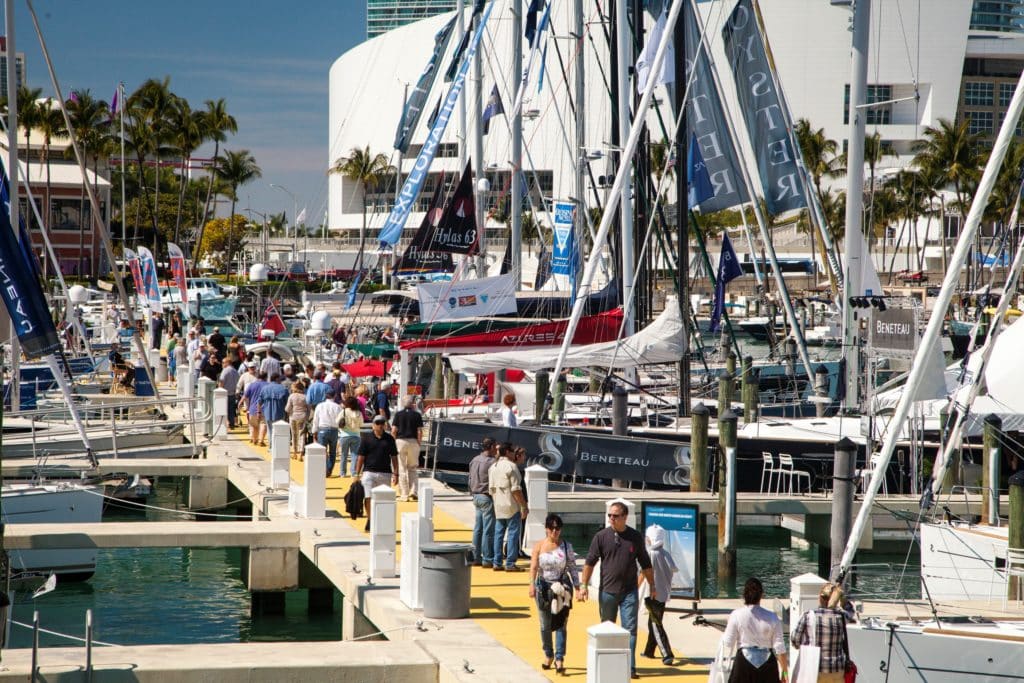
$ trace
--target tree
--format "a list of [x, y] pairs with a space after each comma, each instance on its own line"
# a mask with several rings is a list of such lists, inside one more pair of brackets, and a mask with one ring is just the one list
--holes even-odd
[[187, 101], [182, 98], [176, 98], [171, 115], [173, 142], [180, 155], [181, 165], [178, 199], [178, 210], [173, 235], [173, 241], [178, 242], [183, 212], [182, 208], [185, 200], [187, 170], [191, 162], [191, 157], [194, 151], [203, 143], [204, 117], [202, 112], [193, 112]]
[[204, 256], [208, 255], [216, 268], [229, 270], [236, 254], [244, 248], [247, 231], [247, 221], [244, 216], [232, 214], [232, 221], [225, 218], [219, 218], [208, 221], [204, 227], [203, 233], [203, 241], [199, 244], [194, 256], [194, 260], [197, 264]]
[[[40, 88], [29, 89], [24, 86], [20, 86], [17, 91], [18, 125], [24, 130], [26, 143], [25, 156], [25, 174], [27, 178], [31, 178], [30, 169], [31, 156], [29, 152], [31, 148], [31, 134], [38, 125], [41, 112], [39, 101], [42, 92]], [[45, 208], [43, 214], [45, 215]]]
[[[98, 173], [99, 159], [108, 157], [112, 150], [112, 142], [110, 136], [110, 111], [107, 103], [92, 96], [89, 90], [75, 91], [75, 96], [64, 103], [71, 125], [72, 131], [85, 158], [86, 166], [91, 162], [95, 182], [98, 186]], [[85, 213], [86, 189], [87, 177], [82, 177], [82, 193], [79, 205], [80, 224], [79, 229], [79, 273], [85, 273], [84, 254], [84, 237], [87, 227], [84, 219]], [[69, 146], [65, 151], [65, 156], [74, 156], [74, 150]]]
[[[223, 98], [216, 100], [205, 100], [206, 109], [202, 113], [202, 132], [204, 140], [215, 142], [213, 159], [219, 158], [219, 145], [226, 140], [226, 133], [236, 133], [238, 128], [235, 118], [227, 113], [226, 102]], [[209, 215], [209, 207], [217, 179], [216, 166], [213, 167], [209, 176], [205, 201], [200, 225], [204, 226]], [[201, 242], [203, 229], [200, 227], [197, 243]]]
[[372, 154], [369, 145], [362, 149], [353, 148], [348, 157], [336, 160], [329, 173], [340, 174], [347, 179], [359, 184], [362, 191], [362, 223], [359, 239], [359, 253], [356, 267], [357, 271], [361, 271], [367, 227], [367, 212], [368, 206], [367, 199], [369, 192], [377, 187], [380, 183], [391, 171], [387, 157], [383, 154]]
[[46, 224], [43, 229], [50, 232], [53, 213], [51, 202], [52, 189], [51, 176], [51, 165], [50, 152], [53, 139], [67, 134], [67, 132], [62, 111], [59, 106], [55, 107], [51, 98], [40, 102], [37, 123], [37, 127], [43, 137], [42, 161], [46, 167], [46, 179], [43, 217]]
[[928, 127], [924, 130], [923, 139], [916, 146], [916, 155], [913, 163], [920, 169], [926, 171], [937, 184], [934, 189], [937, 191], [948, 185], [953, 184], [958, 209], [962, 218], [966, 217], [968, 205], [966, 189], [980, 178], [980, 158], [977, 151], [979, 136], [969, 133], [969, 120], [966, 118], [956, 123], [941, 118], [937, 127]]
[[[215, 174], [231, 187], [231, 209], [229, 215], [234, 217], [237, 198], [237, 191], [239, 187], [261, 176], [261, 171], [255, 159], [249, 150], [231, 151], [225, 150], [224, 155], [215, 160]], [[229, 241], [227, 252], [228, 256], [226, 263], [227, 269], [226, 274], [230, 275], [231, 256], [233, 256], [234, 252], [230, 241], [234, 234], [234, 230], [228, 231]]]
[[[864, 143], [864, 158], [869, 167], [869, 184], [868, 223], [875, 227], [876, 222], [874, 218], [875, 206], [875, 193], [876, 189], [875, 178], [875, 171], [880, 160], [892, 153], [882, 144], [881, 135], [878, 131], [866, 136]], [[879, 237], [877, 225], [872, 237]]]

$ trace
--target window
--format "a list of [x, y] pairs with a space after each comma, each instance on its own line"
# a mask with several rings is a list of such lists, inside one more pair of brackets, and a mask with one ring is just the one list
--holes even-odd
[[[55, 198], [51, 200], [50, 229], [53, 230], [78, 232], [84, 226], [85, 232], [91, 232], [91, 206], [89, 200], [83, 201], [77, 198]], [[105, 214], [105, 206], [101, 203], [101, 215]]]
[[965, 106], [993, 106], [994, 84], [990, 82], [981, 82], [969, 81], [964, 83], [964, 91], [963, 100]]
[[968, 118], [969, 123], [968, 130], [969, 134], [991, 135], [993, 131], [993, 112], [968, 111], [964, 113]]
[[999, 97], [999, 106], [1005, 108], [1009, 107], [1010, 102], [1015, 89], [1015, 84], [1009, 83], [1005, 83], [1000, 86]]
[[[1024, 121], [1018, 119], [1015, 129], [1014, 135], [1018, 137], [1024, 136]], [[998, 118], [1000, 129], [1006, 117], [1006, 113], [1000, 113]]]
[[[886, 125], [891, 123], [892, 104], [886, 104], [881, 106], [866, 108], [866, 125]], [[872, 104], [882, 102], [887, 102], [893, 99], [891, 85], [867, 85], [866, 104]], [[850, 94], [850, 86], [846, 84], [844, 96], [844, 124], [849, 124]]]

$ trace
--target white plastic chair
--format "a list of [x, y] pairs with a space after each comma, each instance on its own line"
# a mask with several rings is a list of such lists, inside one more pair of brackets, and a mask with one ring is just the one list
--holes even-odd
[[1020, 549], [1012, 549], [1008, 548], [1006, 551], [1006, 580], [1007, 578], [1006, 590], [1003, 595], [1003, 606], [1005, 611], [1007, 605], [1010, 582], [1015, 579], [1017, 582], [1017, 601], [1019, 605], [1024, 599], [1022, 592], [1024, 589], [1024, 550]]
[[[766, 492], [772, 493], [772, 482], [775, 474], [779, 474], [781, 480], [782, 470], [775, 467], [773, 456], [768, 451], [762, 452], [763, 465], [762, 469], [761, 486], [760, 491], [762, 494]], [[767, 490], [765, 487], [765, 480], [767, 474]]]
[[882, 477], [880, 490], [883, 495], [888, 495], [887, 486], [887, 482], [884, 471], [879, 473], [878, 466], [882, 455], [876, 452], [869, 457], [867, 465], [859, 473], [861, 484], [862, 492], [866, 493], [870, 485], [871, 478], [877, 473]]
[[[803, 470], [796, 470], [793, 461], [791, 454], [779, 453], [779, 460], [780, 484], [781, 489], [781, 476], [788, 476], [788, 493], [792, 495], [794, 487], [794, 478], [798, 481], [802, 478], [806, 479], [808, 493], [811, 489], [811, 477], [810, 473]], [[799, 483], [797, 489], [799, 493]]]

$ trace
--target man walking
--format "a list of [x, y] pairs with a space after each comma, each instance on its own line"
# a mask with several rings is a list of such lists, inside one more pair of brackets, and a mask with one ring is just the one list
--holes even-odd
[[235, 367], [230, 364], [224, 364], [218, 381], [220, 387], [226, 390], [227, 394], [227, 416], [228, 428], [232, 430], [236, 428], [237, 420], [237, 393], [240, 377], [240, 373]]
[[163, 332], [165, 328], [165, 324], [161, 312], [153, 312], [150, 321], [150, 348], [159, 350], [161, 348]]
[[336, 402], [335, 397], [328, 395], [326, 399], [319, 403], [314, 410], [312, 421], [313, 431], [316, 435], [317, 443], [325, 447], [326, 451], [326, 475], [331, 478], [337, 451], [340, 419], [342, 414], [341, 406]]
[[399, 456], [398, 461], [399, 501], [417, 500], [418, 469], [424, 422], [421, 415], [415, 408], [416, 400], [414, 396], [408, 396], [405, 401], [403, 409], [394, 414], [392, 426], [392, 434], [395, 438]]
[[484, 437], [482, 444], [484, 450], [473, 458], [469, 465], [469, 488], [472, 495], [475, 509], [475, 518], [472, 539], [475, 551], [475, 563], [485, 568], [493, 567], [495, 514], [493, 502], [489, 492], [489, 471], [496, 459], [497, 444], [491, 437]]
[[285, 407], [288, 397], [288, 390], [280, 382], [280, 377], [274, 374], [263, 388], [259, 396], [261, 416], [268, 432], [268, 439], [272, 444], [274, 423], [286, 419]]
[[[509, 449], [498, 449], [498, 458], [490, 468], [488, 474], [488, 489], [493, 501], [495, 518], [493, 568], [496, 571], [520, 572], [525, 570], [516, 564], [520, 550], [520, 541], [522, 525], [528, 514], [528, 508], [521, 487], [521, 476], [518, 468], [511, 458], [513, 454]], [[502, 566], [503, 555], [506, 565]]]
[[373, 418], [371, 433], [362, 436], [356, 460], [356, 472], [360, 479], [366, 496], [364, 503], [367, 519], [365, 530], [370, 531], [370, 521], [372, 492], [375, 487], [389, 484], [394, 485], [398, 482], [397, 446], [393, 437], [385, 431], [387, 420], [381, 414]]
[[608, 517], [610, 525], [598, 532], [593, 538], [586, 560], [581, 580], [581, 601], [588, 598], [588, 585], [596, 563], [601, 560], [599, 600], [599, 612], [601, 621], [615, 622], [617, 613], [621, 620], [621, 626], [630, 633], [630, 666], [632, 678], [636, 678], [635, 652], [638, 610], [638, 565], [650, 587], [651, 600], [658, 600], [651, 560], [648, 554], [644, 537], [635, 529], [627, 526], [628, 507], [623, 503], [614, 501], [609, 507]]

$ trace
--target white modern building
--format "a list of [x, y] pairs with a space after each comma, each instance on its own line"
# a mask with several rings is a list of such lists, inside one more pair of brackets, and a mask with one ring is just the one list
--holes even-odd
[[[945, 119], [969, 118], [972, 130], [993, 140], [1024, 64], [1024, 9], [1020, 1], [988, 2], [981, 0], [878, 0], [872, 3], [869, 90], [870, 101], [886, 103], [869, 110], [867, 133], [879, 132], [884, 148], [893, 154], [882, 159], [878, 172], [907, 165], [925, 128]], [[433, 48], [434, 34], [452, 15], [446, 14], [405, 26], [371, 39], [339, 57], [330, 70], [329, 165], [357, 147], [387, 154], [398, 165], [393, 145], [406, 84], [412, 89]], [[842, 0], [762, 0], [760, 7], [783, 88], [794, 119], [804, 118], [844, 146], [848, 135], [846, 104], [850, 74], [850, 7]], [[577, 41], [570, 39], [572, 2], [555, 2], [552, 14], [553, 38], [549, 38], [544, 88], [538, 93], [536, 76], [531, 78], [524, 112], [524, 167], [538, 216], [542, 197], [569, 198], [575, 193], [572, 111], [567, 96], [571, 94]], [[474, 93], [479, 87], [483, 103], [496, 82], [507, 112], [513, 108], [512, 83], [520, 67], [512, 65], [511, 6], [522, 0], [497, 0], [483, 43], [484, 65], [482, 82], [468, 84], [468, 123], [461, 129], [458, 114], [451, 121], [419, 206], [424, 209], [437, 178], [432, 175], [443, 170], [452, 183], [460, 171], [459, 142], [463, 134], [472, 142]], [[592, 205], [601, 193], [599, 176], [612, 173], [607, 164], [612, 117], [607, 85], [610, 78], [608, 47], [596, 3], [584, 1], [587, 22], [583, 43], [587, 85], [586, 110], [587, 144], [582, 156], [591, 159], [595, 181], [580, 198]], [[334, 174], [329, 178], [329, 229], [354, 235], [363, 220], [361, 187]], [[505, 117], [494, 120], [485, 140], [483, 166], [491, 183], [490, 204], [508, 187], [510, 136]], [[733, 82], [722, 51], [721, 28], [735, 0], [699, 2], [729, 106], [734, 107]], [[384, 222], [396, 188], [392, 185], [368, 198], [371, 238]], [[404, 178], [426, 134], [426, 114], [413, 135], [413, 146], [401, 165]], [[438, 78], [424, 108], [428, 114], [448, 85]], [[413, 214], [407, 223], [407, 238], [418, 225], [423, 214]], [[663, 138], [652, 114], [651, 140]], [[671, 99], [662, 85], [655, 94], [663, 104]], [[452, 39], [441, 68], [445, 69], [458, 37]], [[665, 124], [672, 128], [672, 116], [662, 105]], [[654, 18], [644, 16], [648, 32]]]

